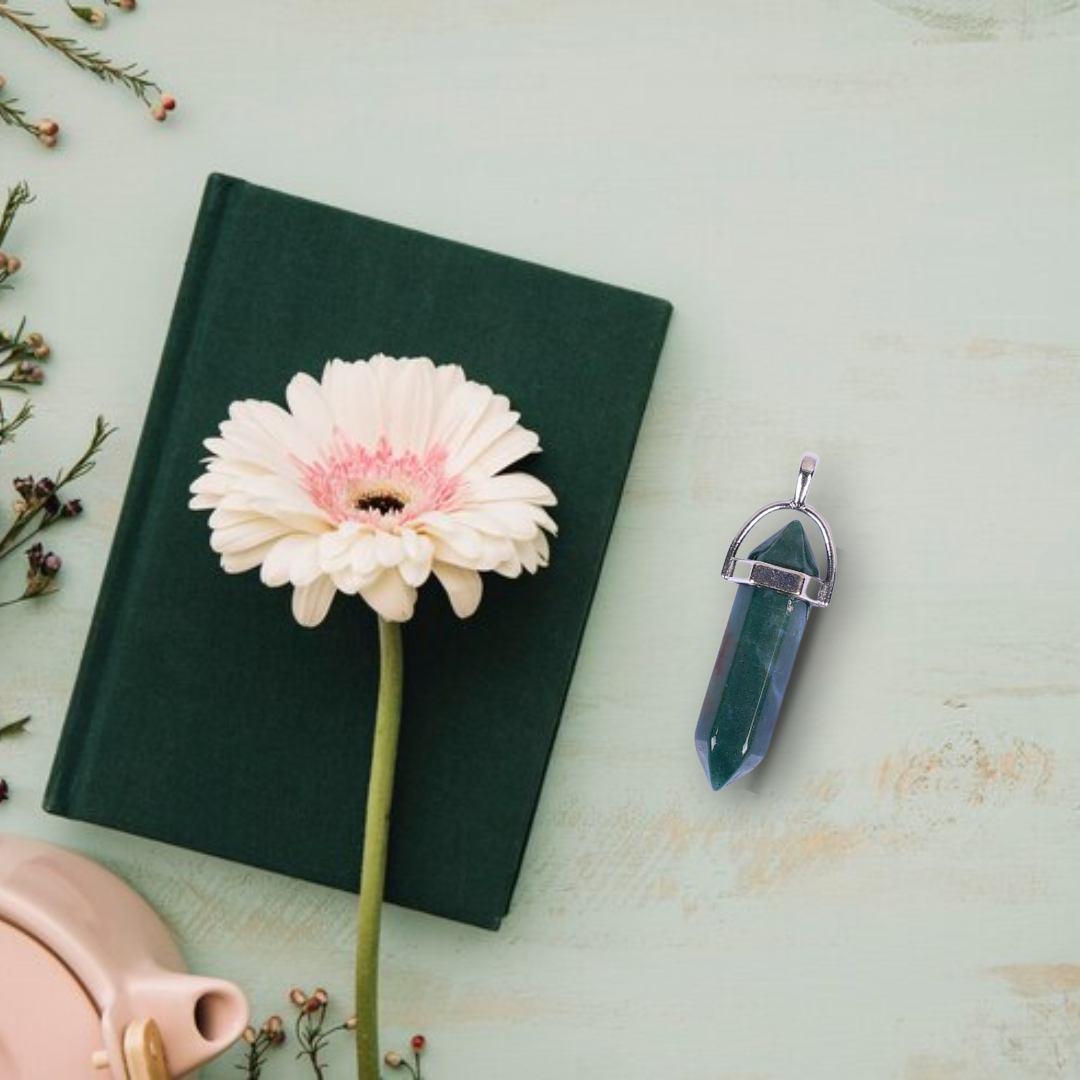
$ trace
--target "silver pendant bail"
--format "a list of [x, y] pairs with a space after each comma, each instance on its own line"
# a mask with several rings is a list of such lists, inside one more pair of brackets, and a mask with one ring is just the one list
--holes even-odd
[[[802, 456], [793, 499], [765, 506], [749, 519], [734, 539], [729, 549], [722, 572], [723, 579], [739, 584], [747, 584], [769, 588], [786, 593], [815, 607], [827, 607], [831, 599], [836, 580], [836, 554], [833, 539], [827, 523], [805, 500], [819, 459], [817, 454], [808, 451]], [[758, 522], [771, 513], [793, 510], [808, 517], [819, 527], [826, 549], [826, 574], [824, 579], [815, 578], [765, 563], [738, 558], [738, 549], [751, 530]]]
[[819, 455], [807, 451], [802, 457], [793, 500], [793, 507], [797, 509], [804, 506], [816, 467], [819, 461]]

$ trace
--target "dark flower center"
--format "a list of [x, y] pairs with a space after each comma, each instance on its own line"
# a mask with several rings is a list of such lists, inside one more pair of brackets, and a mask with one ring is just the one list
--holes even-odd
[[356, 511], [372, 511], [383, 514], [397, 513], [404, 509], [406, 502], [396, 492], [384, 490], [377, 490], [365, 494], [356, 499], [353, 505]]

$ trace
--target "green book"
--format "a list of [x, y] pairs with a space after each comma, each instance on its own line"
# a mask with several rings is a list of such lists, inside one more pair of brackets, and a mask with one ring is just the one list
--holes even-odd
[[235, 398], [284, 401], [284, 387], [297, 370], [318, 374], [328, 358], [360, 359], [380, 352], [462, 364], [467, 376], [507, 395], [544, 450], [521, 464], [557, 492], [550, 568], [512, 581], [486, 574], [484, 598], [475, 616], [459, 621], [436, 582], [422, 589], [415, 616], [404, 628], [406, 687], [387, 876], [388, 901], [494, 930], [507, 912], [671, 310], [665, 301], [215, 175], [207, 185], [138, 452], [45, 799], [47, 810], [344, 889], [356, 889], [378, 671], [377, 618], [357, 597], [338, 596], [324, 625], [304, 630], [290, 615], [290, 590], [263, 587], [256, 572], [227, 576], [210, 549], [206, 515], [186, 508], [205, 448]]

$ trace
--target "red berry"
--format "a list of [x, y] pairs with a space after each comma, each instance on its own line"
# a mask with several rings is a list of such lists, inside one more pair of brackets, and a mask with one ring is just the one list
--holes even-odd
[[160, 101], [161, 106], [167, 111], [173, 111], [176, 107], [177, 103], [175, 98], [171, 95], [167, 94], [162, 94]]
[[411, 1048], [418, 1053], [424, 1049], [426, 1045], [426, 1038], [421, 1034], [415, 1034], [411, 1040]]

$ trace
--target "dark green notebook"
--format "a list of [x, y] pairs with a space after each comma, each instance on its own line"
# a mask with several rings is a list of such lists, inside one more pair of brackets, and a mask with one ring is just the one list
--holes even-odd
[[268, 590], [255, 573], [225, 575], [210, 549], [206, 515], [187, 510], [189, 484], [199, 473], [203, 439], [214, 434], [234, 398], [283, 400], [286, 382], [298, 369], [318, 373], [326, 359], [421, 355], [462, 364], [468, 376], [506, 394], [545, 449], [520, 465], [552, 486], [559, 499], [550, 569], [511, 582], [488, 574], [478, 614], [459, 621], [435, 582], [423, 588], [414, 619], [405, 626], [406, 690], [386, 895], [399, 904], [494, 929], [507, 911], [671, 309], [667, 302], [214, 175], [208, 183], [123, 510], [45, 800], [48, 810], [338, 887], [356, 888], [377, 677], [377, 620], [359, 599], [339, 596], [323, 626], [305, 631], [290, 615], [290, 588]]

